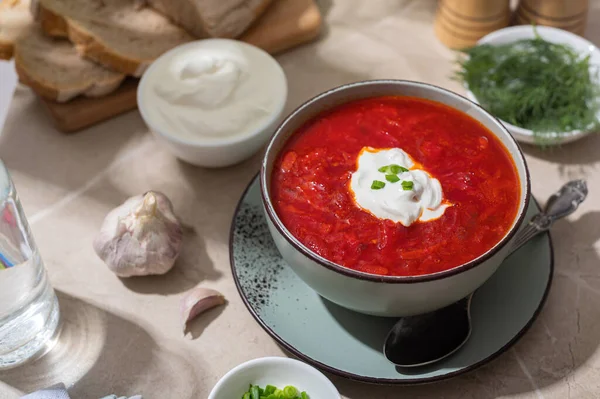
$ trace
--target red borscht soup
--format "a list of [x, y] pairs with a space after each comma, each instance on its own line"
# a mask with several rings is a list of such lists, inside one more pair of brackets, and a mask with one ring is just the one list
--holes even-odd
[[484, 126], [466, 114], [440, 103], [411, 97], [370, 97], [344, 104], [321, 114], [303, 125], [288, 141], [276, 160], [272, 175], [271, 198], [276, 212], [287, 229], [304, 245], [322, 257], [348, 268], [371, 274], [395, 276], [415, 276], [444, 271], [475, 259], [497, 244], [509, 231], [518, 212], [520, 188], [516, 167], [503, 144]]

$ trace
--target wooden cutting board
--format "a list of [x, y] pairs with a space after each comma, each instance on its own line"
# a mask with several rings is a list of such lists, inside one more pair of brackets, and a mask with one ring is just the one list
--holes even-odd
[[[321, 13], [314, 0], [276, 0], [266, 12], [240, 39], [263, 49], [272, 54], [284, 51], [312, 40], [318, 36], [322, 23]], [[137, 79], [131, 78], [124, 82], [121, 87], [109, 95], [98, 98], [79, 97], [67, 103], [57, 103], [41, 98], [56, 128], [65, 133], [72, 133], [136, 108], [137, 104], [136, 99]]]

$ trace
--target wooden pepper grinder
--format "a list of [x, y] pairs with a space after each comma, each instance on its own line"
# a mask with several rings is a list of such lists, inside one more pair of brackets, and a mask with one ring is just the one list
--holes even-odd
[[533, 24], [542, 25], [554, 27], [569, 31], [583, 36], [585, 30], [589, 4], [588, 0], [520, 0], [515, 19], [516, 24]]
[[435, 21], [435, 33], [439, 40], [447, 46], [454, 49], [460, 49], [474, 46], [479, 39], [491, 32], [507, 26], [510, 22], [511, 13], [510, 10], [510, 0], [439, 0]]

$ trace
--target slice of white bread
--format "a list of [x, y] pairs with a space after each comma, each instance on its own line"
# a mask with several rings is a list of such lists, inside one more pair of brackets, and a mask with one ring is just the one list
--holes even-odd
[[67, 37], [75, 46], [81, 55], [121, 73], [138, 77], [142, 75], [144, 71], [157, 57], [180, 44], [193, 40], [192, 36], [158, 12], [138, 0], [39, 0], [32, 9], [46, 34], [57, 37]]
[[108, 69], [89, 60], [81, 58], [70, 42], [63, 40], [49, 38], [36, 26], [26, 36], [19, 38], [15, 46], [14, 54], [16, 70], [20, 81], [29, 86], [42, 97], [59, 102], [66, 102], [79, 95], [90, 97], [99, 97], [110, 93], [117, 89], [126, 76]]
[[29, 0], [22, 1], [18, 0], [2, 0], [0, 3], [0, 59], [8, 60], [12, 58], [14, 50], [14, 44], [17, 38], [23, 34], [28, 28], [31, 23], [31, 17], [28, 11], [29, 4]]
[[22, 83], [31, 87], [36, 93], [45, 98], [59, 102], [65, 102], [79, 95], [92, 97], [105, 95], [115, 90], [121, 83], [125, 76], [107, 69], [88, 60], [82, 59], [70, 42], [63, 40], [58, 40], [47, 37], [34, 22], [29, 11], [30, 0], [3, 0], [0, 4], [0, 58], [9, 59], [14, 56], [15, 65], [19, 79]]
[[150, 5], [168, 17], [191, 33], [198, 37], [220, 37], [235, 38], [242, 34], [270, 5], [272, 0], [147, 0]]

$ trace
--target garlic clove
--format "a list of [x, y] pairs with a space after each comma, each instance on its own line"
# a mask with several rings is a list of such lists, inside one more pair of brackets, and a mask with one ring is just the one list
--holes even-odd
[[186, 327], [187, 323], [202, 313], [214, 307], [225, 304], [225, 299], [223, 295], [217, 291], [212, 289], [211, 289], [198, 286], [188, 291], [183, 296], [180, 305], [180, 316], [184, 328]]
[[183, 232], [181, 224], [174, 212], [170, 200], [162, 193], [155, 191], [149, 191], [142, 195], [130, 198], [121, 205], [107, 214], [100, 230], [94, 241], [93, 246], [96, 253], [117, 276], [126, 277], [166, 273], [172, 268], [182, 249]]

